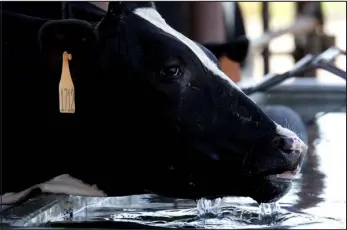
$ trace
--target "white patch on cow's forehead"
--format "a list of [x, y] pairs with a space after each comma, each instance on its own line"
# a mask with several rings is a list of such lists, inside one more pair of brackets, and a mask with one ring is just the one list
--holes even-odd
[[155, 9], [151, 8], [137, 8], [134, 12], [135, 14], [148, 21], [152, 24], [161, 29], [167, 33], [175, 37], [183, 43], [194, 52], [196, 56], [200, 59], [201, 63], [214, 74], [229, 82], [233, 86], [237, 89], [241, 91], [237, 85], [225, 74], [220, 70], [214, 62], [210, 60], [210, 59], [200, 47], [194, 42], [169, 26], [161, 16]]

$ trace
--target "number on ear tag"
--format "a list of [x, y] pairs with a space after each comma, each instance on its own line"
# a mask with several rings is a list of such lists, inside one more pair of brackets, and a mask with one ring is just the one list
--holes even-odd
[[75, 91], [69, 68], [69, 61], [72, 60], [72, 55], [65, 51], [64, 53], [63, 51], [62, 64], [62, 69], [61, 78], [59, 84], [59, 108], [61, 113], [75, 113]]

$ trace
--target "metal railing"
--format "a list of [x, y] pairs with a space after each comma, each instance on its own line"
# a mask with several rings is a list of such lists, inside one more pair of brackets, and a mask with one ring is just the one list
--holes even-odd
[[[324, 19], [320, 2], [305, 1], [295, 2], [296, 6], [296, 15], [297, 19], [290, 27], [276, 31], [271, 31], [269, 25], [270, 21], [269, 2], [262, 2], [262, 11], [264, 35], [253, 42], [257, 52], [261, 52], [263, 56], [264, 66], [264, 75], [270, 72], [269, 67], [270, 69], [269, 57], [277, 53], [271, 53], [268, 47], [269, 43], [275, 38], [287, 34], [291, 34], [295, 36], [295, 48], [291, 54], [296, 63], [306, 55], [310, 53], [315, 54], [322, 52], [329, 47], [335, 45], [335, 37], [326, 35], [323, 31], [324, 23]], [[300, 73], [300, 76], [315, 76], [315, 70]]]

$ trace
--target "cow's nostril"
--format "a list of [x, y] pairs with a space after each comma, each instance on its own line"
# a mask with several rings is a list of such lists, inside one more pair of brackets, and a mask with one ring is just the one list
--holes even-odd
[[283, 150], [282, 151], [290, 153], [293, 149], [293, 147], [294, 139], [289, 137], [276, 137], [273, 141], [274, 146], [279, 149]]
[[293, 149], [293, 145], [294, 141], [293, 138], [283, 137], [285, 138], [282, 138], [283, 145], [282, 146], [282, 150], [286, 151], [291, 150]]

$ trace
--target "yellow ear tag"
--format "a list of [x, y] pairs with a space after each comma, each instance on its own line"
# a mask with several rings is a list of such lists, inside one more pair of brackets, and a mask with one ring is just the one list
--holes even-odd
[[59, 84], [59, 103], [60, 113], [75, 113], [75, 91], [69, 68], [69, 61], [72, 60], [72, 55], [65, 52], [67, 51], [63, 52], [62, 61], [62, 69], [61, 78]]

